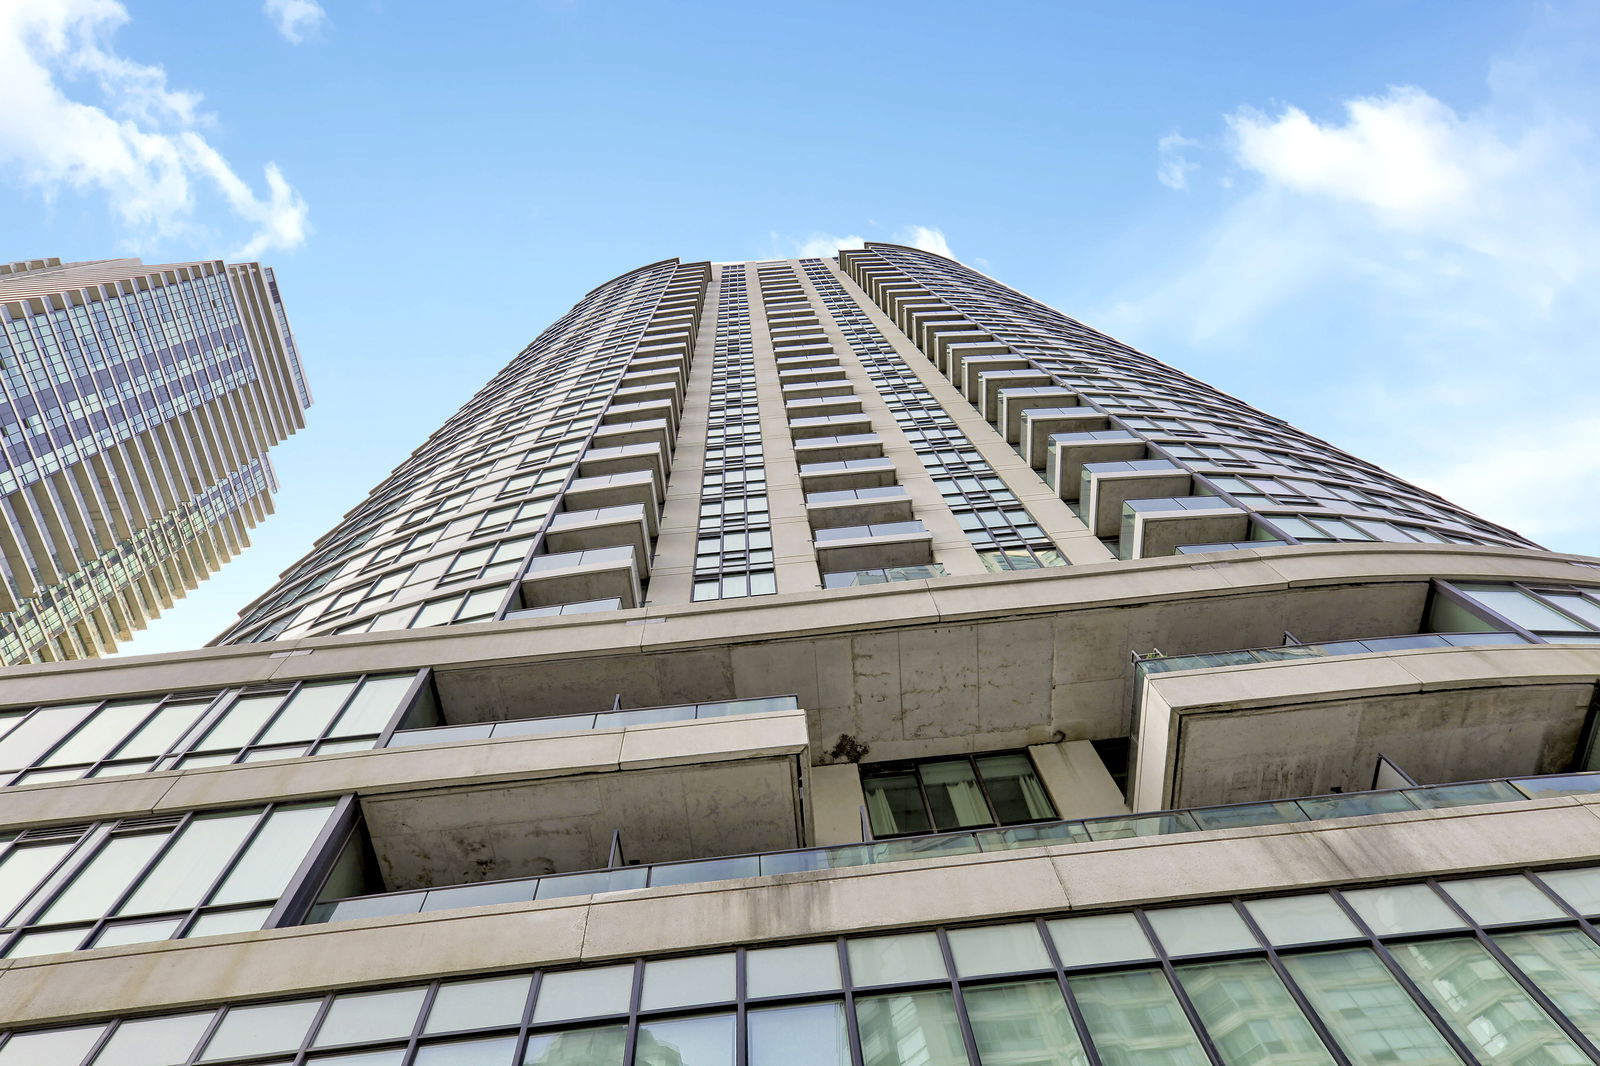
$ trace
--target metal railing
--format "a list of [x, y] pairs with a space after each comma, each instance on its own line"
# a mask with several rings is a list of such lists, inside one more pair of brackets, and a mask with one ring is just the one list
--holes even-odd
[[1600, 772], [1510, 778], [1181, 809], [1158, 812], [930, 834], [879, 841], [650, 864], [347, 898], [314, 906], [306, 924], [575, 896], [596, 893], [865, 866], [904, 860], [1006, 851], [1050, 845], [1315, 821], [1389, 813], [1600, 793]]

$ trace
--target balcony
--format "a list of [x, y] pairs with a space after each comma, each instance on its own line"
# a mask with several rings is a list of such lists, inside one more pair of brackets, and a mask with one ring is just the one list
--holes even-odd
[[1594, 651], [1528, 643], [1517, 633], [1483, 632], [1458, 634], [1423, 634], [1140, 661], [1134, 680], [1136, 747], [1129, 793], [1134, 809], [1267, 800], [1281, 795], [1370, 788], [1379, 755], [1421, 784], [1587, 769], [1584, 736], [1597, 686]]
[[1000, 398], [1002, 391], [1024, 392], [1039, 389], [1047, 389], [1053, 394], [1050, 402], [1063, 402], [1075, 395], [1053, 385], [1049, 376], [1037, 370], [1031, 369], [988, 371], [980, 375], [977, 405], [982, 416], [989, 422], [1001, 425]]
[[624, 609], [638, 607], [642, 602], [642, 589], [634, 547], [623, 545], [534, 556], [520, 583], [522, 604], [526, 609], [598, 600], [617, 600]]
[[781, 362], [778, 377], [781, 385], [786, 387], [793, 384], [824, 381], [837, 378], [842, 371], [836, 359], [829, 358], [818, 361], [806, 360], [800, 365], [787, 368]]
[[1246, 512], [1215, 496], [1189, 496], [1172, 498], [1153, 498], [1130, 500], [1124, 503], [1119, 541], [1119, 558], [1137, 559], [1174, 555], [1180, 545], [1201, 542], [1243, 541], [1249, 534], [1249, 518]]
[[978, 403], [983, 375], [999, 371], [1032, 370], [1031, 364], [1021, 356], [1013, 355], [994, 355], [992, 356], [976, 356], [965, 359], [959, 369], [959, 377], [952, 375], [966, 398], [974, 404]]
[[892, 485], [883, 487], [853, 488], [808, 493], [806, 497], [807, 516], [813, 530], [841, 526], [864, 526], [909, 521], [913, 515], [912, 501], [902, 486]]
[[1054, 434], [1049, 439], [1044, 479], [1063, 500], [1074, 501], [1079, 498], [1084, 464], [1088, 463], [1141, 460], [1147, 453], [1146, 441], [1125, 430], [1105, 430]]
[[802, 466], [814, 463], [881, 457], [883, 451], [881, 439], [874, 433], [861, 433], [826, 437], [809, 438], [794, 442], [795, 461]]
[[656, 497], [663, 497], [669, 462], [665, 448], [658, 444], [638, 444], [606, 448], [591, 448], [584, 453], [578, 464], [579, 478], [586, 478], [642, 471], [652, 475]]
[[785, 401], [828, 396], [848, 396], [854, 394], [854, 386], [848, 378], [838, 377], [824, 380], [790, 383], [781, 386]]
[[930, 356], [941, 373], [953, 381], [959, 381], [960, 369], [964, 360], [971, 357], [1002, 355], [1010, 354], [1011, 350], [1008, 345], [977, 329], [964, 332], [941, 333], [935, 337], [934, 350]]
[[835, 490], [890, 486], [897, 484], [897, 471], [892, 460], [885, 457], [874, 457], [802, 464], [799, 468], [801, 487], [807, 494]]
[[792, 438], [797, 441], [818, 437], [828, 437], [869, 431], [871, 427], [871, 419], [864, 413], [855, 413], [798, 418], [789, 420], [789, 427]]
[[632, 384], [624, 380], [612, 397], [612, 404], [617, 405], [627, 405], [650, 402], [668, 402], [674, 411], [681, 411], [682, 397], [682, 389], [674, 382], [669, 381], [641, 384]]
[[1024, 415], [1028, 412], [1040, 409], [1058, 410], [1078, 404], [1078, 396], [1074, 391], [1051, 384], [1019, 387], [1005, 387], [999, 390], [990, 419], [1008, 442], [1015, 444], [1022, 442], [1025, 430]]
[[562, 500], [564, 506], [576, 511], [636, 504], [642, 506], [650, 518], [652, 537], [656, 534], [655, 523], [660, 513], [662, 505], [652, 473], [646, 469], [622, 473], [578, 478], [570, 482]]
[[909, 566], [933, 562], [932, 537], [919, 520], [818, 529], [814, 535], [820, 570], [830, 572]]
[[1023, 456], [1033, 468], [1042, 471], [1047, 468], [1052, 437], [1056, 435], [1102, 431], [1109, 429], [1109, 419], [1103, 412], [1088, 406], [1064, 406], [1060, 407], [1036, 407], [1021, 412], [1017, 442]]
[[1173, 809], [1133, 815], [1064, 820], [1008, 827], [935, 833], [868, 842], [599, 869], [569, 874], [338, 899], [317, 905], [305, 921], [311, 924], [613, 892], [820, 871], [863, 868], [883, 864], [1084, 843], [1266, 826], [1311, 823], [1337, 819], [1600, 794], [1600, 772], [1492, 779], [1300, 797], [1273, 801]]
[[804, 398], [786, 401], [785, 406], [786, 415], [791, 419], [825, 415], [861, 413], [861, 400], [852, 394]]
[[672, 453], [673, 435], [671, 423], [664, 419], [629, 421], [624, 424], [608, 425], [603, 424], [597, 428], [590, 443], [592, 449], [645, 444], [657, 445], [667, 453]]
[[641, 579], [648, 577], [648, 566], [655, 516], [640, 504], [623, 504], [604, 508], [562, 511], [551, 519], [543, 541], [546, 550], [553, 553], [579, 552], [619, 545], [630, 547], [638, 564]]
[[677, 409], [669, 399], [637, 403], [611, 404], [601, 416], [601, 426], [610, 426], [642, 421], [665, 420], [676, 432], [678, 413]]
[[1085, 522], [1097, 537], [1117, 537], [1122, 531], [1123, 505], [1133, 499], [1185, 496], [1192, 490], [1192, 475], [1186, 470], [1165, 459], [1138, 459], [1134, 460], [1088, 463], [1082, 466], [1080, 496], [1085, 502]]

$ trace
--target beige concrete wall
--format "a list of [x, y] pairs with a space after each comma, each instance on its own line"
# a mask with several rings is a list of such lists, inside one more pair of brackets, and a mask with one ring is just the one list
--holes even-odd
[[855, 763], [839, 763], [813, 767], [810, 773], [814, 842], [822, 845], [862, 842], [861, 810], [865, 803], [858, 767]]
[[1071, 819], [1124, 814], [1129, 810], [1115, 782], [1089, 741], [1072, 741], [1029, 746], [1028, 750], [1038, 774], [1062, 818]]

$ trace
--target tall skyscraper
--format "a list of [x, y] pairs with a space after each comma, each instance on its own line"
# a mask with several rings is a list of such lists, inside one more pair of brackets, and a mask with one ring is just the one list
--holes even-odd
[[253, 263], [226, 266], [218, 260], [148, 266], [132, 258], [64, 264], [53, 258], [0, 265], [0, 665], [82, 658], [108, 653], [248, 544], [247, 531], [271, 511], [276, 484], [266, 450], [304, 425], [302, 411], [311, 401], [272, 270]]
[[1551, 553], [951, 261], [906, 247], [873, 245], [832, 258], [729, 264], [655, 262], [600, 286], [526, 348], [207, 650], [134, 659], [15, 667], [0, 685], [0, 1066], [1181, 1066], [1576, 1063], [1600, 1060], [1600, 781], [1595, 745], [1600, 613], [1598, 561]]

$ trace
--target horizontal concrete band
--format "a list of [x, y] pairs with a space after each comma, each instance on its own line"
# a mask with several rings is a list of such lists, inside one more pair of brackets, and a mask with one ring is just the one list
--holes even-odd
[[521, 783], [587, 774], [617, 773], [799, 755], [809, 750], [803, 710], [552, 734], [410, 746], [296, 759], [5, 788], [0, 811], [0, 830], [357, 794], [369, 797], [427, 790]]
[[452, 976], [921, 926], [1313, 888], [1600, 860], [1600, 798], [1581, 797], [1150, 838], [1137, 838], [650, 890], [95, 950], [0, 963], [0, 1025], [29, 1025]]
[[992, 574], [726, 601], [671, 605], [589, 615], [225, 646], [192, 651], [91, 662], [17, 666], [0, 676], [0, 706], [348, 674], [429, 665], [445, 670], [774, 640], [1109, 607], [1150, 608], [1178, 602], [1306, 588], [1359, 587], [1442, 578], [1468, 580], [1596, 581], [1595, 571], [1573, 558], [1552, 553], [1466, 546], [1337, 544], [1264, 549]]

